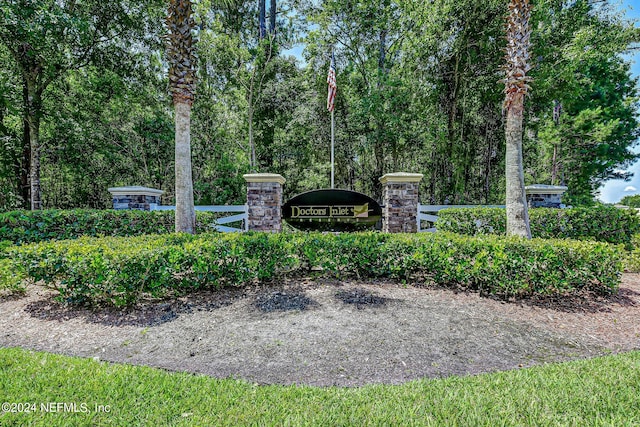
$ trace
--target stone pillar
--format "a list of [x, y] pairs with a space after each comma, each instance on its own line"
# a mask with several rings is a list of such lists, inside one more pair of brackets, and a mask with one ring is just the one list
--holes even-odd
[[247, 174], [243, 176], [247, 183], [248, 228], [249, 231], [280, 232], [282, 228], [281, 218], [282, 198], [282, 186], [286, 180], [280, 175], [274, 174], [261, 173], [259, 174]]
[[164, 191], [157, 189], [139, 186], [130, 186], [126, 187], [112, 187], [107, 189], [112, 195], [113, 209], [120, 210], [143, 210], [147, 211], [152, 210], [156, 210], [159, 205], [160, 207], [160, 198]]
[[417, 174], [400, 172], [387, 174], [380, 178], [383, 188], [383, 231], [391, 233], [413, 233], [417, 232], [417, 213], [419, 200], [418, 195], [418, 190], [419, 184], [423, 177], [423, 174]]

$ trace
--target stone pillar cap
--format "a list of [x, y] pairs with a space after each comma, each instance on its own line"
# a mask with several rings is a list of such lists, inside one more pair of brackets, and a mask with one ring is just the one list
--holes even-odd
[[248, 174], [242, 175], [246, 182], [251, 183], [249, 182], [258, 183], [269, 183], [273, 182], [281, 184], [281, 185], [285, 183], [285, 178], [278, 174], [264, 173], [256, 173], [254, 174]]
[[389, 182], [397, 183], [401, 183], [410, 182], [408, 183], [416, 182], [420, 182], [424, 175], [417, 173], [398, 172], [396, 173], [392, 173], [386, 174], [379, 179], [382, 184], [385, 184]]
[[525, 187], [525, 191], [527, 195], [530, 194], [562, 194], [568, 190], [568, 186], [559, 186], [539, 184], [530, 185]]
[[128, 195], [135, 195], [156, 196], [160, 196], [165, 192], [162, 190], [140, 186], [127, 186], [123, 187], [111, 187], [107, 189], [111, 194], [115, 196]]

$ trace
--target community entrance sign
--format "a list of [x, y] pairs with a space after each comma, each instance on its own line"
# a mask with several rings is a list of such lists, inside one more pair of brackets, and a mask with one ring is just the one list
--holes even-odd
[[375, 200], [364, 194], [348, 190], [324, 189], [311, 191], [297, 195], [288, 201], [282, 208], [283, 219], [296, 228], [307, 231], [352, 231], [372, 229], [381, 218], [382, 210], [380, 206]]

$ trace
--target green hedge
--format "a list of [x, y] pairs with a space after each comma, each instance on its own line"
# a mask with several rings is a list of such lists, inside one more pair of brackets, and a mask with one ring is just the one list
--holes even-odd
[[[157, 211], [149, 212], [133, 210], [96, 210], [78, 209], [69, 210], [14, 211], [0, 214], [0, 241], [6, 240], [19, 244], [39, 242], [49, 240], [75, 239], [81, 236], [133, 236], [147, 234], [161, 234], [175, 231], [173, 211]], [[216, 218], [215, 214], [207, 212], [196, 212], [196, 228], [198, 232], [212, 231], [209, 226]]]
[[627, 251], [625, 260], [624, 261], [624, 267], [625, 271], [633, 273], [640, 273], [640, 234], [635, 234], [632, 239], [633, 250]]
[[24, 269], [16, 268], [13, 262], [9, 259], [0, 258], [0, 296], [24, 293], [26, 291]]
[[70, 302], [108, 303], [119, 306], [132, 303], [146, 295], [161, 297], [194, 289], [244, 285], [259, 280], [272, 280], [288, 275], [309, 274], [311, 269], [321, 271], [315, 274], [418, 280], [427, 283], [462, 286], [501, 296], [521, 296], [534, 293], [551, 294], [587, 289], [603, 293], [614, 292], [617, 288], [622, 267], [619, 247], [603, 243], [562, 240], [529, 240], [491, 236], [471, 237], [445, 233], [423, 234], [344, 233], [339, 235], [312, 233], [276, 234], [260, 233], [228, 234], [217, 233], [192, 236], [181, 234], [142, 236], [127, 238], [89, 238], [11, 247], [6, 249], [13, 265], [5, 268], [5, 277], [19, 274], [58, 289], [62, 298]]
[[[640, 233], [640, 218], [635, 210], [628, 210], [607, 206], [598, 207], [561, 209], [541, 208], [529, 209], [531, 232], [534, 237], [546, 239], [555, 238], [562, 238], [580, 240], [593, 240], [617, 244], [623, 244], [631, 250], [633, 235]], [[488, 234], [506, 235], [506, 209], [495, 208], [456, 208], [439, 211], [436, 227], [439, 231], [444, 231], [467, 235]]]

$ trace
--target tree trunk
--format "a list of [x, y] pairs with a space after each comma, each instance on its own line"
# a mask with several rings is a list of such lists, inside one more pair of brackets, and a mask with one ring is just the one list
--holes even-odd
[[379, 98], [380, 97], [378, 109], [375, 119], [376, 127], [376, 131], [373, 152], [374, 150], [375, 164], [374, 173], [372, 177], [373, 193], [375, 199], [381, 200], [382, 196], [382, 189], [379, 184], [379, 179], [383, 176], [385, 169], [385, 146], [390, 142], [386, 140], [386, 125], [384, 115], [384, 87], [388, 73], [386, 66], [387, 30], [381, 30], [379, 34], [378, 78], [376, 87]]
[[557, 185], [558, 164], [557, 163], [557, 146], [555, 143], [553, 146], [553, 150], [551, 178], [551, 185]]
[[443, 177], [446, 177], [444, 189], [444, 193], [445, 198], [450, 198], [449, 202], [454, 204], [458, 196], [455, 191], [454, 168], [462, 159], [454, 157], [454, 146], [458, 143], [463, 143], [456, 139], [456, 120], [458, 112], [457, 105], [458, 97], [460, 90], [460, 56], [456, 54], [455, 57], [454, 72], [452, 77], [450, 99], [450, 107], [447, 128], [448, 136], [443, 166], [444, 172]]
[[277, 5], [276, 0], [270, 0], [270, 14], [269, 18], [270, 24], [270, 34], [275, 37], [276, 29], [276, 23]]
[[386, 71], [386, 39], [388, 31], [385, 29], [380, 32], [379, 39], [379, 58], [378, 67], [386, 77], [387, 72]]
[[40, 179], [40, 141], [39, 136], [41, 96], [37, 90], [35, 83], [26, 80], [27, 94], [26, 117], [29, 129], [29, 143], [30, 147], [29, 176], [30, 200], [30, 206], [31, 210], [38, 210], [42, 209], [42, 205]]
[[259, 0], [259, 40], [261, 40], [265, 38], [266, 34], [266, 0]]
[[530, 70], [529, 59], [530, 28], [529, 23], [531, 11], [529, 0], [509, 0], [509, 17], [507, 21], [506, 75], [505, 82], [505, 100], [503, 107], [506, 114], [505, 134], [506, 138], [506, 196], [507, 234], [527, 238], [531, 238], [524, 184], [524, 172], [522, 146], [524, 106], [524, 99], [529, 89], [528, 83], [531, 79], [525, 73]]
[[251, 93], [249, 97], [248, 114], [248, 132], [249, 136], [250, 156], [250, 168], [254, 173], [257, 169], [256, 152], [254, 136], [253, 131], [253, 120], [254, 110]]
[[[19, 179], [18, 188], [18, 194], [20, 194], [22, 198], [22, 204], [24, 209], [30, 209], [30, 193], [29, 174], [30, 172], [31, 144], [28, 117], [26, 110], [23, 117], [23, 142], [22, 157], [21, 161], [16, 162], [17, 164], [17, 170]], [[25, 106], [27, 105], [26, 86], [25, 87]]]
[[32, 116], [29, 119], [30, 147], [30, 171], [29, 175], [30, 179], [30, 204], [31, 210], [38, 210], [42, 209], [41, 189], [40, 180], [40, 151], [39, 128], [39, 118]]
[[492, 144], [491, 140], [489, 136], [489, 121], [487, 120], [484, 133], [485, 141], [488, 141], [487, 151], [486, 151], [484, 179], [484, 196], [485, 204], [489, 204], [490, 186], [491, 165], [492, 155]]
[[531, 236], [524, 184], [522, 143], [523, 115], [523, 106], [524, 96], [518, 96], [507, 109], [506, 116], [506, 201], [507, 227], [507, 235], [515, 235], [527, 238], [531, 238]]
[[192, 176], [190, 138], [190, 125], [191, 107], [190, 103], [178, 102], [174, 102], [175, 110], [175, 178], [176, 199], [175, 222], [175, 231], [193, 234], [195, 231], [195, 217]]

